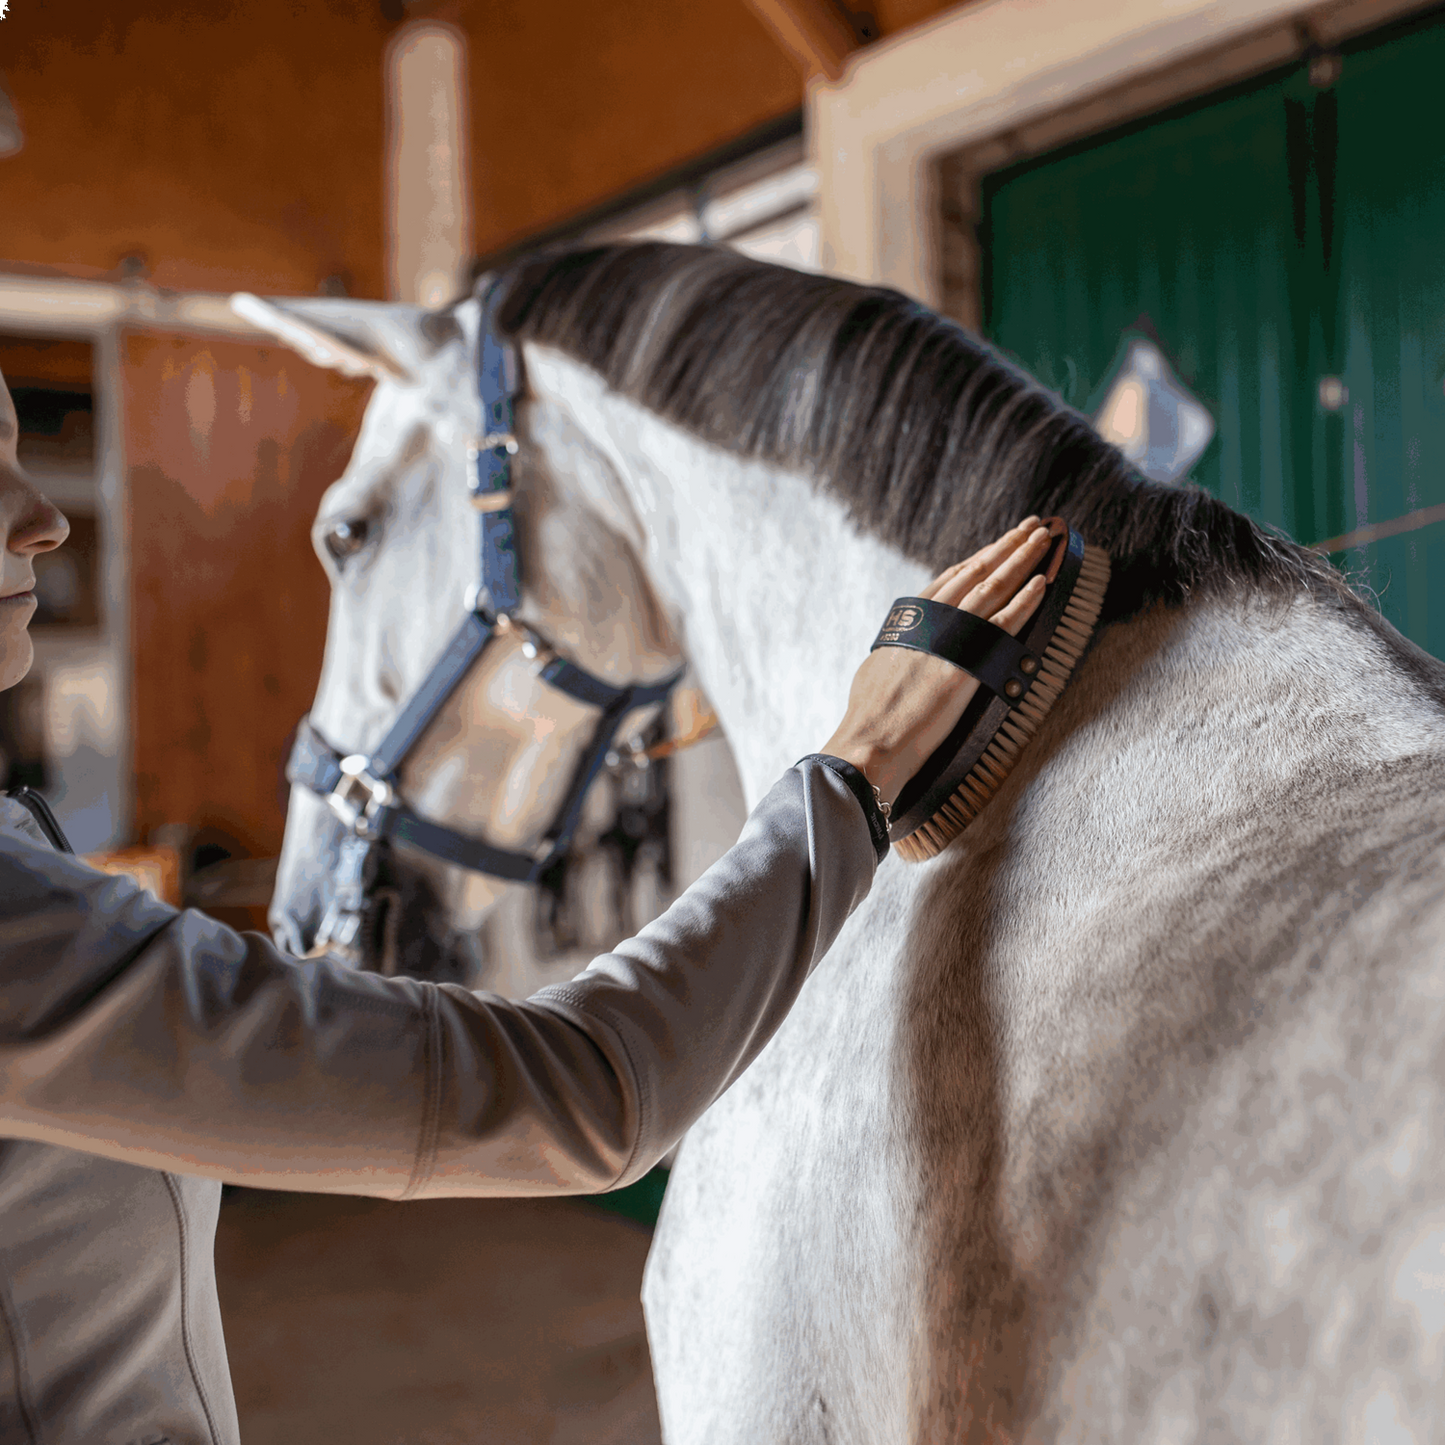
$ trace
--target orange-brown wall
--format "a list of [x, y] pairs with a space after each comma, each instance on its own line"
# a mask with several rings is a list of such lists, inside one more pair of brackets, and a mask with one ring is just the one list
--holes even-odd
[[950, 9], [956, 8], [961, 0], [870, 0], [852, 0], [851, 8], [872, 11], [881, 35], [885, 37], [898, 33]]
[[309, 543], [309, 524], [324, 490], [346, 465], [371, 387], [310, 366], [285, 349], [136, 331], [123, 337], [124, 376], [123, 419], [129, 488], [134, 656], [135, 837], [143, 841], [162, 823], [220, 829], [257, 857], [277, 854], [283, 827], [282, 745], [314, 694], [325, 636], [328, 588]]
[[91, 344], [70, 339], [0, 336], [0, 373], [10, 385], [39, 384], [65, 390], [89, 391], [92, 386], [93, 357]]
[[[0, 26], [0, 68], [26, 135], [22, 151], [0, 159], [0, 266], [34, 264], [82, 275], [118, 275], [123, 257], [143, 256], [151, 280], [164, 287], [314, 294], [327, 278], [340, 275], [353, 295], [384, 295], [384, 49], [395, 28], [369, 0], [114, 0], [23, 0]], [[740, 0], [636, 0], [622, 7], [583, 0], [499, 0], [451, 7], [470, 38], [475, 247], [480, 254], [593, 205], [797, 106], [800, 79]]]
[[258, 0], [247, 4], [190, 0], [25, 0], [0, 25], [0, 67], [26, 137], [20, 153], [0, 159], [0, 262], [36, 263], [83, 275], [113, 274], [127, 255], [144, 256], [152, 282], [166, 287], [221, 290], [239, 287], [313, 295], [324, 278], [341, 273], [358, 294], [380, 295], [383, 283], [379, 238], [383, 222], [378, 160], [383, 144], [381, 57], [388, 30], [376, 5], [328, 0]]
[[[489, 6], [463, 5], [459, 13], [470, 38], [475, 250], [483, 255], [588, 209], [801, 105], [802, 78], [742, 0], [632, 0], [624, 5], [581, 0], [506, 0]], [[485, 10], [487, 32], [478, 24]]]
[[[152, 282], [173, 288], [311, 294], [334, 276], [355, 296], [384, 295], [384, 51], [394, 30], [379, 0], [17, 0], [0, 29], [0, 69], [27, 136], [21, 153], [0, 159], [0, 266], [37, 265], [82, 275], [116, 275], [124, 257], [142, 256]], [[483, 255], [610, 199], [799, 106], [801, 78], [743, 0], [441, 0], [430, 9], [456, 21], [469, 36], [474, 246]], [[877, 0], [873, 7], [885, 35], [946, 8], [933, 0]]]

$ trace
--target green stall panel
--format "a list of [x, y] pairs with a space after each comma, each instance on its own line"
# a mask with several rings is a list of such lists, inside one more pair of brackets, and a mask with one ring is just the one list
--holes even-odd
[[[1330, 536], [1445, 504], [1445, 146], [1441, 143], [1442, 78], [1445, 74], [1445, 25], [1437, 22], [1346, 53], [1337, 91], [1339, 112], [1339, 248], [1342, 277], [1342, 375], [1348, 389], [1340, 446], [1344, 524]], [[1445, 656], [1445, 524], [1445, 520], [1337, 556], [1335, 560], [1377, 594], [1382, 611], [1401, 631], [1437, 656]]]
[[[989, 335], [1071, 404], [1092, 413], [1102, 400], [1130, 332], [1152, 334], [1216, 424], [1215, 437], [1192, 469], [1192, 479], [1237, 508], [1311, 545], [1445, 501], [1445, 153], [1430, 126], [1431, 77], [1445, 60], [1445, 26], [1436, 19], [1350, 46], [1331, 85], [1312, 85], [1306, 66], [1279, 73], [995, 175], [984, 185], [985, 315]], [[1418, 642], [1445, 656], [1445, 577], [1439, 566], [1445, 530], [1436, 525], [1357, 548], [1335, 559], [1378, 597], [1387, 616]]]

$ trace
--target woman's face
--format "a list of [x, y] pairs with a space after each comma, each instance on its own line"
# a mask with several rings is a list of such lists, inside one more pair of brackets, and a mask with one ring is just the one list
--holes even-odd
[[64, 516], [21, 475], [17, 458], [18, 418], [8, 389], [0, 376], [0, 534], [5, 548], [0, 555], [0, 689], [11, 687], [23, 677], [32, 663], [33, 651], [27, 628], [36, 608], [33, 559], [36, 554], [58, 547], [68, 535], [69, 526]]

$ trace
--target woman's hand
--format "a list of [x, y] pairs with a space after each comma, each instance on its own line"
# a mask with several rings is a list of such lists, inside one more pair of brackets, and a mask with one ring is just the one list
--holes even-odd
[[[890, 805], [956, 725], [980, 685], [972, 677], [939, 658], [911, 650], [888, 646], [871, 652], [854, 675], [846, 717], [820, 751], [853, 763]], [[1045, 591], [1042, 575], [1024, 583], [1049, 548], [1049, 532], [1030, 516], [996, 542], [937, 576], [920, 595], [986, 618], [1016, 636], [1037, 607]]]

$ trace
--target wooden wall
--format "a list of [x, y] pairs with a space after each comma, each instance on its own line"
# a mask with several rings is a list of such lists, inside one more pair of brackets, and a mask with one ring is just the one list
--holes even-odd
[[[0, 160], [0, 268], [37, 264], [69, 274], [119, 276], [125, 257], [140, 256], [153, 283], [173, 288], [314, 294], [333, 277], [357, 296], [383, 296], [383, 53], [395, 25], [369, 0], [129, 0], [78, 9], [60, 0], [25, 0], [5, 20], [0, 66], [27, 138], [20, 153]], [[470, 37], [474, 242], [480, 254], [582, 210], [731, 139], [801, 103], [801, 81], [742, 0], [636, 0], [625, 6], [596, 5], [587, 0], [498, 0], [454, 5], [450, 11]]]
[[[131, 0], [77, 6], [67, 0], [24, 0], [5, 20], [0, 65], [27, 139], [20, 153], [0, 159], [0, 268], [34, 265], [86, 276], [119, 276], [124, 258], [139, 257], [153, 283], [171, 288], [307, 294], [338, 284], [357, 297], [383, 296], [383, 52], [403, 10], [400, 0]], [[408, 19], [432, 13], [458, 23], [469, 39], [474, 248], [482, 256], [602, 203], [798, 107], [802, 78], [743, 0], [632, 0], [621, 6], [571, 0], [441, 0], [404, 7]], [[947, 8], [936, 0], [873, 0], [885, 36]]]
[[120, 0], [105, 5], [29, 0], [13, 6], [4, 26], [0, 65], [25, 135], [23, 150], [0, 160], [0, 266], [30, 262], [72, 274], [118, 276], [125, 257], [142, 256], [152, 282], [170, 288], [314, 293], [326, 278], [340, 274], [358, 294], [382, 294], [380, 161], [383, 138], [381, 55], [389, 29], [376, 6], [315, 0], [200, 3], [196, 0]]
[[321, 494], [346, 466], [371, 386], [313, 368], [286, 350], [149, 332], [130, 332], [123, 337], [125, 387], [123, 423], [129, 475], [134, 655], [133, 705], [137, 839], [170, 822], [220, 830], [256, 857], [278, 853], [283, 826], [283, 743], [314, 695], [325, 634], [328, 588], [307, 534]]
[[88, 392], [92, 389], [92, 348], [89, 343], [63, 338], [24, 338], [6, 335], [0, 337], [0, 373], [10, 385], [41, 385], [58, 389]]
[[[470, 39], [475, 251], [482, 256], [607, 200], [801, 105], [801, 76], [741, 0], [633, 0], [627, 4], [598, 4], [585, 0], [504, 0], [497, 4], [462, 6], [459, 12]], [[477, 22], [485, 14], [487, 33]]]

